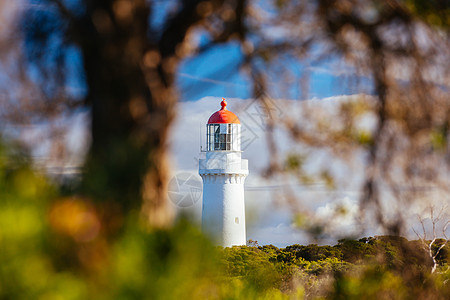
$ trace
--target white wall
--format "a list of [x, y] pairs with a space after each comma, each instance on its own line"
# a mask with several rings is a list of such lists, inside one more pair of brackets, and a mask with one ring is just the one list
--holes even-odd
[[244, 190], [244, 183], [246, 174], [202, 174], [203, 182], [203, 197], [202, 220], [202, 230], [213, 239], [216, 244], [226, 247], [230, 247], [234, 245], [246, 245], [245, 213]]

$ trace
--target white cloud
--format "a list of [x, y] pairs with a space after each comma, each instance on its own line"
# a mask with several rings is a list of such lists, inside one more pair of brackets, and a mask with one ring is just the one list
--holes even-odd
[[359, 208], [357, 199], [346, 196], [344, 198], [328, 203], [316, 209], [316, 216], [326, 227], [328, 233], [333, 235], [342, 236], [346, 234], [351, 235], [352, 232], [359, 233], [356, 229], [358, 224]]

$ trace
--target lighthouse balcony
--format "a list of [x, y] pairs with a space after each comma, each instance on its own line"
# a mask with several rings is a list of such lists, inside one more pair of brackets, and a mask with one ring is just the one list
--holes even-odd
[[206, 159], [200, 159], [199, 164], [199, 173], [202, 174], [248, 174], [248, 160], [240, 159], [235, 159], [231, 156], [224, 155], [219, 157]]

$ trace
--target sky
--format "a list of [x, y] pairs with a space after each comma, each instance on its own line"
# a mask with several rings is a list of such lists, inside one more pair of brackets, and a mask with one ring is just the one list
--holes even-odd
[[[227, 44], [215, 46], [200, 55], [188, 57], [182, 61], [177, 73], [177, 85], [181, 101], [194, 101], [209, 96], [222, 97], [222, 96], [246, 99], [252, 97], [252, 86], [247, 74], [240, 69], [243, 59], [240, 47], [237, 43], [231, 42]], [[286, 69], [298, 76], [298, 81], [304, 72], [308, 72], [309, 77], [308, 92], [308, 98], [322, 98], [345, 94], [351, 94], [363, 91], [370, 94], [371, 88], [369, 80], [364, 77], [359, 77], [361, 83], [356, 87], [348, 81], [346, 76], [355, 75], [354, 71], [337, 57], [332, 57], [314, 65], [310, 65], [308, 61], [302, 62], [285, 60]], [[305, 100], [301, 98], [302, 92], [299, 85], [292, 85], [296, 87], [288, 91], [289, 99]], [[278, 98], [287, 95], [278, 90], [279, 86], [271, 85], [269, 90], [271, 97]]]

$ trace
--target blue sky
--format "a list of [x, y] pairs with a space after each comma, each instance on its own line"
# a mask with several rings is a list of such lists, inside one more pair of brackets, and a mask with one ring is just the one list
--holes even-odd
[[[176, 76], [176, 85], [178, 89], [180, 101], [195, 101], [207, 96], [224, 97], [231, 97], [247, 99], [252, 97], [252, 85], [247, 74], [240, 69], [244, 58], [241, 49], [241, 45], [236, 41], [232, 40], [224, 44], [215, 45], [200, 54], [185, 58], [179, 66]], [[352, 94], [363, 92], [371, 94], [371, 81], [363, 77], [359, 77], [363, 85], [353, 86], [347, 76], [355, 74], [354, 70], [344, 63], [343, 59], [335, 55], [324, 56], [323, 50], [327, 47], [316, 43], [310, 50], [310, 56], [319, 56], [324, 57], [320, 61], [300, 60], [286, 56], [278, 58], [274, 66], [278, 69], [290, 73], [297, 81], [308, 76], [307, 91], [302, 90], [300, 83], [292, 82], [287, 89], [280, 85], [278, 75], [267, 70], [269, 97], [276, 98], [294, 99], [321, 98], [330, 97], [335, 95]], [[71, 96], [81, 99], [85, 94], [86, 90], [82, 67], [82, 58], [77, 47], [67, 47], [64, 62], [68, 72], [67, 81], [67, 87]], [[172, 10], [176, 10], [177, 1], [169, 0], [165, 1], [155, 1], [149, 23], [155, 28], [161, 28]], [[52, 19], [54, 10], [52, 7], [45, 6], [35, 1], [31, 1], [30, 8], [35, 16], [45, 13]], [[206, 31], [197, 30], [194, 37], [202, 47], [211, 41]], [[267, 12], [273, 12], [272, 1], [262, 1], [257, 4]], [[268, 36], [259, 38], [279, 39], [278, 31], [267, 28], [265, 32]], [[61, 37], [55, 34], [52, 43], [57, 47], [61, 42]], [[258, 47], [258, 37], [249, 34], [248, 39], [254, 42], [255, 47]], [[36, 78], [35, 72], [30, 68], [31, 77]], [[69, 4], [76, 3], [76, 0], [67, 0]], [[55, 59], [52, 55], [48, 55], [49, 60]]]
[[[248, 99], [252, 97], [252, 83], [247, 73], [241, 70], [243, 58], [240, 46], [236, 41], [225, 44], [217, 45], [198, 55], [188, 57], [181, 61], [176, 74], [176, 84], [180, 102], [196, 101], [206, 96]], [[282, 68], [286, 65], [286, 71], [292, 73], [299, 81], [306, 74], [308, 78], [308, 89], [306, 98], [324, 98], [336, 95], [353, 94], [363, 92], [371, 94], [370, 81], [367, 77], [358, 77], [360, 83], [357, 87], [351, 84], [349, 76], [355, 75], [350, 67], [339, 67], [346, 65], [336, 57], [312, 65], [307, 61], [296, 61], [289, 59], [279, 62]], [[83, 97], [86, 91], [82, 71], [82, 58], [78, 50], [74, 47], [70, 47], [67, 52], [66, 61], [68, 69], [67, 87], [70, 94], [76, 98]], [[273, 78], [273, 83], [269, 84], [269, 96], [273, 98], [285, 98], [306, 100], [299, 84], [290, 84], [288, 90], [281, 90], [285, 87]]]
[[[177, 87], [181, 101], [195, 101], [207, 96], [240, 98], [244, 99], [252, 97], [252, 84], [247, 74], [240, 69], [243, 58], [240, 45], [234, 42], [223, 45], [218, 45], [199, 55], [184, 59], [179, 67], [177, 75]], [[300, 80], [301, 76], [307, 73], [309, 77], [307, 98], [323, 98], [345, 94], [353, 94], [361, 92], [371, 93], [370, 82], [366, 77], [359, 77], [360, 83], [357, 88], [350, 83], [347, 76], [353, 75], [353, 70], [341, 62], [338, 57], [330, 57], [330, 58], [312, 66], [308, 61], [296, 61], [289, 59], [280, 62], [281, 67], [285, 68]], [[291, 84], [288, 91], [280, 91], [280, 85], [272, 84], [269, 88], [270, 97], [276, 98], [303, 99], [300, 84]], [[341, 65], [343, 69], [335, 69]]]

